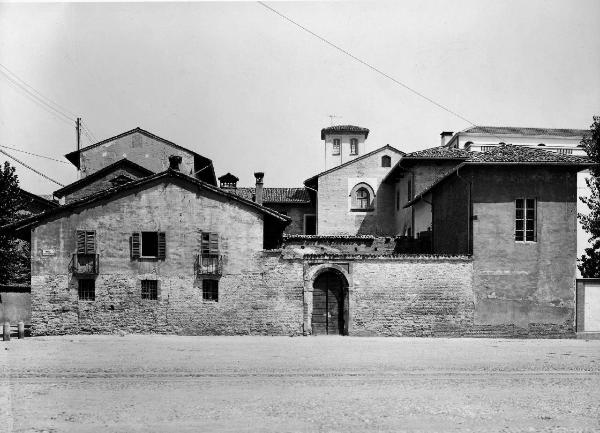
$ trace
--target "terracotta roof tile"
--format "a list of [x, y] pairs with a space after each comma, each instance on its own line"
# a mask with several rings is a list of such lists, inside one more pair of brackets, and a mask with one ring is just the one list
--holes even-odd
[[462, 149], [449, 148], [441, 146], [426, 149], [410, 153], [404, 156], [403, 159], [465, 159], [469, 158], [472, 154], [472, 152]]
[[[308, 192], [305, 188], [277, 188], [263, 188], [263, 203], [310, 203], [310, 198]], [[225, 190], [242, 198], [252, 201], [255, 193], [255, 187], [239, 187], [237, 188], [226, 188]]]
[[487, 152], [472, 152], [471, 157], [465, 162], [476, 163], [538, 163], [542, 164], [547, 163], [555, 163], [578, 164], [591, 162], [588, 157], [561, 154], [537, 148], [507, 144], [496, 146]]
[[499, 127], [495, 126], [476, 126], [464, 130], [463, 133], [483, 134], [494, 135], [514, 135], [537, 136], [575, 137], [580, 137], [589, 134], [590, 130], [572, 129], [534, 128], [528, 127], [507, 127], [503, 126]]
[[364, 134], [366, 139], [369, 133], [369, 129], [357, 126], [351, 125], [336, 125], [321, 129], [321, 140], [325, 139], [325, 134], [338, 133], [355, 133]]

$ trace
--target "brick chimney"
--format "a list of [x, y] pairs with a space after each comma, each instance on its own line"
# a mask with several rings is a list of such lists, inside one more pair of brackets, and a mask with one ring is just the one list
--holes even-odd
[[263, 203], [263, 183], [264, 173], [262, 172], [255, 172], [254, 175], [256, 179], [255, 200], [256, 204], [262, 205]]
[[180, 165], [182, 161], [182, 157], [177, 155], [170, 155], [169, 158], [169, 168], [176, 171], [180, 171]]
[[441, 146], [445, 146], [449, 141], [452, 136], [453, 136], [453, 132], [448, 131], [444, 131], [440, 134], [441, 138]]

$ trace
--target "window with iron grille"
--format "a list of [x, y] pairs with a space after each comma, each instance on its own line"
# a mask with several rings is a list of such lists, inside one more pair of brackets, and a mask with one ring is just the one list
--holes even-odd
[[218, 302], [218, 280], [204, 279], [202, 283], [203, 299], [205, 301], [211, 301]]
[[537, 240], [536, 235], [536, 199], [528, 199], [522, 198], [520, 199], [516, 199], [515, 204], [516, 213], [515, 214], [515, 241], [521, 241], [534, 242]]
[[165, 232], [137, 232], [132, 234], [131, 239], [131, 255], [132, 259], [145, 258], [156, 258], [164, 260], [166, 257], [166, 236]]
[[95, 254], [96, 250], [96, 232], [87, 230], [76, 230], [77, 246], [77, 254]]
[[95, 279], [78, 279], [78, 296], [79, 300], [91, 301], [95, 301]]
[[141, 299], [158, 300], [158, 280], [141, 280]]
[[352, 138], [350, 141], [350, 154], [353, 155], [358, 155], [358, 141], [356, 138]]
[[335, 155], [339, 155], [340, 153], [340, 139], [334, 139], [333, 142], [333, 149], [332, 154]]

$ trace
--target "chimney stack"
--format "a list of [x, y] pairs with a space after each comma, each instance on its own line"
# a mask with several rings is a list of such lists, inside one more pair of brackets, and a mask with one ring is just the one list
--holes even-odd
[[256, 179], [255, 200], [256, 204], [262, 205], [263, 203], [263, 183], [264, 173], [262, 172], [255, 172], [254, 175]]
[[182, 161], [182, 157], [177, 155], [170, 155], [169, 158], [169, 168], [176, 171], [180, 171], [180, 164]]
[[453, 132], [448, 131], [444, 131], [440, 134], [441, 138], [441, 146], [445, 146], [449, 141], [452, 136], [453, 136]]

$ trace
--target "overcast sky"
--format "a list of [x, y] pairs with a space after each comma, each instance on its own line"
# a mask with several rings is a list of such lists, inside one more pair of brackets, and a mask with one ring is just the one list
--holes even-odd
[[[438, 145], [440, 131], [458, 131], [471, 126], [344, 55], [255, 2], [202, 3], [0, 4], [0, 63], [38, 91], [74, 114], [79, 114], [99, 141], [138, 126], [212, 159], [218, 176], [229, 171], [240, 177], [242, 186], [253, 184], [253, 171], [265, 171], [265, 186], [301, 186], [302, 181], [323, 169], [323, 146], [319, 130], [330, 124], [329, 114], [341, 116], [334, 122], [370, 128], [367, 151], [388, 144], [407, 152]], [[600, 114], [600, 1], [474, 1], [338, 2], [273, 2], [268, 4], [309, 29], [477, 124], [588, 129], [594, 114]], [[65, 160], [63, 155], [76, 148], [74, 123], [48, 112], [0, 73], [0, 144]], [[77, 179], [76, 167], [4, 149], [64, 184]], [[21, 186], [35, 193], [50, 193], [60, 187], [18, 165]], [[83, 145], [91, 144], [84, 135]]]

